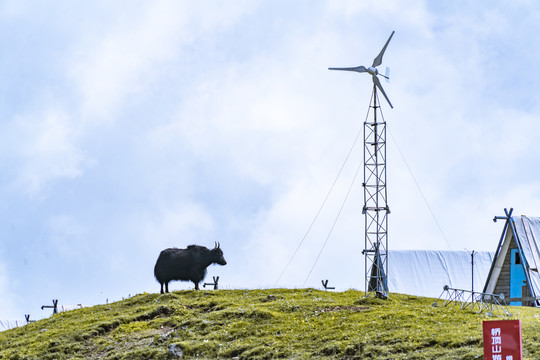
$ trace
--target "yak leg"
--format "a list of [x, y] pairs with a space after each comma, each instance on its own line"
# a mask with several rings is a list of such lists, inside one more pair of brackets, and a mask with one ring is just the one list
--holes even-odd
[[166, 282], [165, 285], [165, 289], [166, 293], [169, 293], [168, 284], [168, 282]]
[[199, 283], [195, 283], [195, 290], [199, 290]]
[[160, 292], [162, 294], [164, 294], [163, 283], [160, 283], [161, 287]]

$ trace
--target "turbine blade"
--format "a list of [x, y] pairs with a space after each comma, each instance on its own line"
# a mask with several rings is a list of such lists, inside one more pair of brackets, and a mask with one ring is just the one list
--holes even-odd
[[385, 51], [391, 39], [395, 32], [394, 30], [379, 54], [374, 60], [372, 66], [372, 67], [376, 67], [380, 65], [382, 63], [382, 59]]
[[373, 82], [377, 88], [381, 91], [383, 95], [389, 104], [392, 109], [393, 107], [390, 101], [382, 87], [378, 78], [376, 75], [374, 75], [372, 76]]
[[353, 71], [361, 73], [362, 72], [367, 72], [367, 69], [363, 66], [357, 66], [359, 67], [355, 67], [339, 68], [329, 68], [329, 70], [336, 70], [349, 71]]

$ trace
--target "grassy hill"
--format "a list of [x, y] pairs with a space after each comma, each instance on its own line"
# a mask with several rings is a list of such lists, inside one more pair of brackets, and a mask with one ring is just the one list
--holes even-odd
[[[0, 333], [0, 359], [196, 359], [259, 359], [282, 358], [306, 359], [317, 358], [355, 359], [482, 359], [482, 320], [490, 320], [485, 315], [449, 308], [432, 308], [433, 299], [394, 294], [386, 301], [373, 298], [363, 298], [363, 293], [355, 291], [327, 292], [310, 289], [271, 289], [256, 290], [182, 291], [163, 295], [155, 294], [142, 294], [119, 302], [61, 313], [23, 327]], [[524, 357], [528, 359], [540, 359], [540, 313], [537, 309], [512, 307], [513, 316], [522, 320]]]

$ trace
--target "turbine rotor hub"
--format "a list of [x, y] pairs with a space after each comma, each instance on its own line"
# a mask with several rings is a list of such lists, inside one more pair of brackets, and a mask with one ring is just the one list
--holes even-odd
[[372, 75], [378, 75], [378, 70], [374, 67], [368, 67], [367, 70], [368, 73]]

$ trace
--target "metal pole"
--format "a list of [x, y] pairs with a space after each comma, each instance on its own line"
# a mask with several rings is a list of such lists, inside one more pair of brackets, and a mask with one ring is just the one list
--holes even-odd
[[471, 254], [471, 284], [472, 290], [471, 290], [474, 297], [474, 259], [475, 251], [473, 250]]

